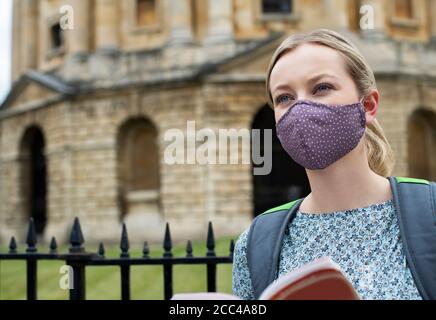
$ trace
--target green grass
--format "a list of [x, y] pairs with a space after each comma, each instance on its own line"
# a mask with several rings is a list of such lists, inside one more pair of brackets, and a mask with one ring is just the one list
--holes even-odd
[[[90, 300], [112, 300], [120, 299], [121, 294], [120, 285], [120, 268], [112, 266], [91, 266], [86, 268], [86, 298]], [[131, 299], [163, 300], [163, 266], [131, 266]], [[15, 300], [26, 299], [26, 266], [24, 261], [8, 261], [2, 260], [0, 264], [0, 300]], [[38, 300], [63, 300], [69, 298], [69, 291], [60, 289], [59, 282], [63, 274], [59, 274], [60, 267], [66, 263], [62, 261], [39, 261], [38, 266]], [[175, 265], [173, 269], [173, 293], [207, 291], [206, 265]], [[218, 264], [217, 269], [217, 291], [231, 293], [231, 264]], [[225, 256], [229, 254], [229, 246], [231, 237], [216, 239], [216, 245], [215, 249], [217, 256]], [[204, 241], [192, 242], [194, 256], [205, 256], [207, 248]], [[179, 245], [174, 247], [172, 252], [174, 257], [185, 257], [185, 245]], [[161, 257], [164, 249], [160, 246], [150, 246], [150, 257]], [[106, 257], [119, 257], [120, 249], [115, 246], [106, 248]], [[141, 246], [131, 246], [130, 257], [142, 257], [142, 251]], [[61, 247], [59, 252], [66, 252], [68, 247]], [[88, 251], [97, 251], [97, 248], [88, 247]], [[0, 248], [0, 252], [5, 252], [6, 248]], [[47, 252], [43, 249], [38, 250], [42, 252]], [[25, 249], [21, 248], [20, 252]]]

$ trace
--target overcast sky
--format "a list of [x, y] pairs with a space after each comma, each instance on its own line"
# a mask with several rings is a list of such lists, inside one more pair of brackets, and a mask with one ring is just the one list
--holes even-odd
[[11, 49], [11, 39], [12, 5], [12, 0], [0, 0], [0, 105], [4, 99], [10, 88]]

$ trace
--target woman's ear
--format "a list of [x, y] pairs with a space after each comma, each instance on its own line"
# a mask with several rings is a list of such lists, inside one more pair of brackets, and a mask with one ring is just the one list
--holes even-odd
[[363, 103], [365, 110], [366, 123], [367, 125], [373, 122], [376, 116], [378, 110], [379, 98], [379, 94], [378, 90], [374, 89], [372, 89], [370, 93], [364, 98]]

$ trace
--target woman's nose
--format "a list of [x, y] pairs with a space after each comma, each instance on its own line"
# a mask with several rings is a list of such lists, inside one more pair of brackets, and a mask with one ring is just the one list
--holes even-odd
[[302, 93], [298, 93], [295, 98], [294, 102], [296, 102], [302, 100], [309, 100], [310, 98], [310, 96], [305, 92], [300, 92]]

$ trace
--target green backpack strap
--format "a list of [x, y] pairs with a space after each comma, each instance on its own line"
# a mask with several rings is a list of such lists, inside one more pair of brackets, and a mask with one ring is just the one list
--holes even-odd
[[280, 253], [283, 235], [287, 226], [293, 218], [300, 204], [304, 198], [302, 198], [269, 210], [256, 217], [253, 221], [250, 227], [247, 240], [247, 254], [248, 266], [253, 289], [254, 297], [258, 299], [263, 290], [275, 279], [278, 271], [277, 269]]
[[395, 204], [403, 247], [408, 264], [418, 290], [424, 299], [436, 299], [436, 183], [422, 179], [418, 179], [405, 177], [389, 177], [391, 184], [394, 201]]

